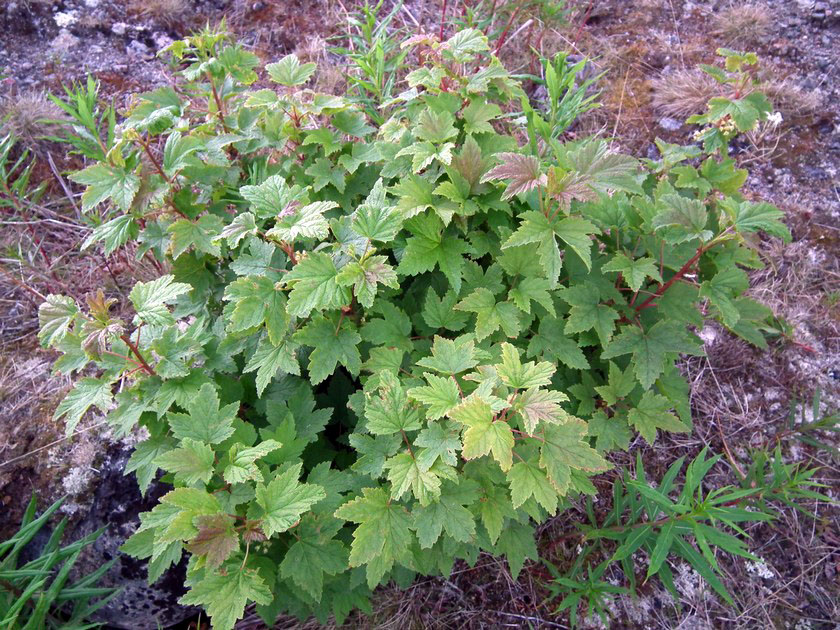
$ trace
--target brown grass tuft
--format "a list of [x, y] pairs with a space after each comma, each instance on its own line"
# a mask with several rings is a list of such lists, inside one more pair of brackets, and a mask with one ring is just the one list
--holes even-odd
[[128, 4], [129, 12], [139, 17], [150, 18], [160, 23], [170, 27], [175, 25], [183, 21], [188, 17], [192, 7], [189, 0], [130, 0]]
[[52, 125], [47, 121], [65, 118], [63, 112], [47, 98], [43, 92], [34, 91], [14, 92], [0, 98], [0, 137], [10, 134], [20, 139], [26, 147], [37, 151], [43, 144], [45, 136], [53, 131]]
[[652, 95], [652, 104], [659, 113], [676, 118], [686, 118], [690, 115], [700, 113], [704, 110], [709, 99], [720, 94], [720, 86], [713, 78], [700, 70], [690, 69], [663, 74], [651, 81]]
[[[655, 110], [661, 114], [681, 119], [705, 111], [708, 100], [712, 97], [726, 95], [726, 87], [719, 84], [710, 76], [698, 69], [688, 69], [662, 74], [651, 81], [652, 103]], [[807, 93], [787, 79], [776, 79], [768, 75], [755, 89], [765, 93], [774, 105], [774, 109], [782, 114], [784, 120], [793, 122], [811, 116], [817, 111], [820, 103], [819, 95], [812, 93]]]
[[751, 45], [762, 41], [768, 35], [771, 25], [771, 21], [767, 6], [760, 6], [756, 4], [741, 4], [721, 10], [715, 14], [712, 22], [713, 28], [712, 34], [721, 40], [722, 44], [726, 46], [738, 45], [743, 46]]

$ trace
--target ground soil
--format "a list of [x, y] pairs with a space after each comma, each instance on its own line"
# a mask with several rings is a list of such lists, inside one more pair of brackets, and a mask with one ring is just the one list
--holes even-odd
[[[748, 466], [751, 448], [781, 446], [785, 460], [817, 464], [828, 495], [836, 499], [840, 467], [831, 453], [801, 443], [788, 428], [791, 407], [803, 414], [818, 390], [823, 414], [840, 406], [840, 1], [758, 0], [748, 5], [738, 0], [569, 0], [565, 24], [540, 25], [525, 8], [514, 19], [501, 54], [508, 67], [525, 72], [533, 67], [532, 47], [547, 55], [562, 50], [591, 57], [594, 70], [608, 72], [600, 82], [603, 106], [579, 122], [575, 134], [599, 131], [639, 157], [656, 157], [654, 138], [686, 143], [693, 131], [667, 108], [679, 102], [681, 72], [712, 61], [718, 45], [758, 51], [768, 80], [777, 85], [785, 122], [766, 137], [738, 148], [738, 162], [749, 167], [748, 196], [773, 202], [784, 210], [794, 238], [789, 246], [771, 240], [755, 243], [768, 265], [752, 275], [752, 295], [774, 309], [781, 322], [768, 352], [757, 351], [713, 325], [702, 331], [708, 356], [687, 361], [681, 367], [691, 383], [695, 427], [691, 437], [667, 438], [642, 454], [654, 476], [680, 455], [693, 456], [705, 445], [728, 456], [732, 466], [721, 468], [714, 482], [735, 483], [731, 470]], [[324, 51], [323, 39], [346, 34], [355, 2], [333, 0], [219, 0], [122, 2], [117, 0], [16, 0], [1, 7], [0, 71], [0, 99], [31, 90], [53, 90], [90, 72], [102, 82], [104, 94], [122, 107], [132, 93], [168, 82], [166, 69], [154, 56], [156, 50], [201, 24], [226, 16], [234, 31], [267, 62], [291, 51], [335, 63]], [[42, 167], [51, 187], [46, 208], [69, 213], [66, 226], [58, 219], [37, 229], [3, 228], [1, 262], [9, 272], [0, 278], [0, 536], [9, 532], [32, 490], [46, 501], [69, 492], [69, 511], [83, 509], [90, 497], [98, 453], [109, 439], [94, 415], [82, 422], [83, 433], [64, 441], [62, 427], [50, 420], [52, 410], [70, 381], [49, 375], [50, 356], [37, 348], [37, 297], [20, 286], [22, 280], [42, 293], [71, 291], [80, 297], [103, 284], [118, 293], [143, 271], [118, 254], [104, 261], [74, 254], [85, 234], [72, 226], [72, 211], [51, 168]], [[775, 523], [750, 528], [751, 547], [764, 563], [722, 558], [735, 608], [720, 603], [686, 565], [673, 564], [682, 601], [676, 603], [654, 582], [642, 586], [638, 598], [618, 598], [613, 606], [613, 628], [836, 628], [840, 618], [840, 511], [827, 503], [813, 503], [816, 520], [786, 509]], [[354, 618], [353, 627], [429, 628], [568, 627], [543, 586], [550, 576], [540, 564], [531, 564], [513, 581], [503, 562], [483, 556], [475, 567], [459, 565], [448, 579], [421, 579], [407, 591], [381, 589], [373, 618]], [[575, 538], [565, 539], [583, 513], [576, 507], [541, 528], [540, 549], [562, 571], [577, 555]], [[411, 29], [436, 30], [443, 2], [408, 0], [395, 22]], [[52, 156], [58, 172], [73, 165], [58, 146], [46, 143], [39, 150]], [[505, 6], [528, 3], [493, 1], [503, 21]], [[452, 13], [477, 3], [448, 2]], [[289, 619], [277, 627], [305, 627]], [[262, 628], [254, 618], [241, 627]]]

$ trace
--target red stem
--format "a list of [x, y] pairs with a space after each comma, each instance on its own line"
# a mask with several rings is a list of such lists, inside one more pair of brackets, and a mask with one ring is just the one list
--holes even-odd
[[129, 348], [138, 360], [143, 369], [150, 375], [154, 376], [156, 373], [141, 354], [136, 344], [133, 343], [128, 335], [122, 334], [120, 338]]
[[660, 285], [658, 289], [641, 304], [635, 308], [638, 312], [650, 306], [653, 301], [664, 294], [672, 285], [683, 277], [699, 259], [708, 248], [702, 245], [697, 250], [693, 257], [686, 262], [668, 281]]
[[500, 50], [506, 39], [508, 33], [512, 25], [522, 6], [521, 3], [513, 12], [504, 29], [494, 50], [494, 54], [498, 54]]

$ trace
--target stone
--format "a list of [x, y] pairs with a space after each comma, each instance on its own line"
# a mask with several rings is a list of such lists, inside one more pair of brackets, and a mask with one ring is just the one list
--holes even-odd
[[79, 38], [73, 35], [66, 29], [61, 29], [58, 35], [51, 41], [50, 46], [54, 51], [60, 54], [65, 54], [75, 47], [79, 44]]
[[658, 123], [659, 126], [669, 131], [677, 131], [683, 126], [681, 122], [673, 118], [669, 117], [664, 117], [659, 120]]
[[142, 57], [146, 57], [150, 55], [150, 50], [148, 46], [144, 43], [138, 40], [132, 40], [128, 45], [126, 49], [127, 53], [131, 55]]
[[124, 476], [123, 471], [133, 449], [129, 445], [116, 445], [111, 447], [99, 467], [91, 504], [87, 513], [67, 535], [66, 540], [76, 540], [106, 525], [104, 534], [87, 549], [78, 564], [79, 575], [87, 574], [116, 557], [116, 562], [97, 585], [107, 587], [122, 587], [122, 591], [94, 615], [93, 619], [115, 629], [126, 630], [154, 630], [171, 627], [197, 615], [197, 609], [182, 606], [176, 601], [185, 593], [186, 559], [170, 569], [153, 585], [147, 583], [146, 561], [137, 560], [119, 551], [119, 547], [139, 526], [139, 513], [151, 510], [171, 487], [165, 484], [153, 483], [145, 497], [141, 496], [134, 474]]

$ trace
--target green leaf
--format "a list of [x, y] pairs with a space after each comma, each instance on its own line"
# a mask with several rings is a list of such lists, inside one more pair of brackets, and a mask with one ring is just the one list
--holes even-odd
[[538, 356], [560, 362], [573, 369], [585, 370], [589, 369], [589, 362], [577, 343], [565, 335], [564, 326], [561, 320], [551, 317], [546, 317], [541, 320], [537, 334], [532, 337], [528, 347], [527, 356], [532, 357]]
[[223, 479], [230, 484], [242, 483], [249, 480], [254, 480], [261, 483], [265, 480], [262, 474], [255, 464], [256, 460], [260, 459], [280, 448], [282, 444], [272, 439], [268, 439], [253, 447], [245, 448], [240, 444], [236, 444], [230, 449], [229, 458], [230, 463], [224, 468]]
[[316, 601], [322, 601], [324, 575], [337, 575], [347, 570], [348, 551], [343, 543], [332, 538], [335, 532], [332, 526], [327, 527], [311, 518], [305, 518], [296, 532], [297, 538], [287, 551], [280, 566], [280, 573], [285, 579], [289, 579], [311, 596]]
[[621, 273], [626, 283], [633, 290], [638, 292], [647, 277], [661, 283], [662, 279], [656, 265], [656, 261], [649, 257], [644, 257], [637, 259], [631, 259], [622, 253], [618, 253], [606, 264], [602, 267], [602, 271], [610, 272], [609, 271]]
[[596, 140], [587, 142], [575, 150], [567, 154], [566, 158], [575, 174], [575, 179], [584, 185], [600, 193], [608, 194], [614, 191], [624, 191], [635, 194], [643, 194], [642, 188], [639, 183], [638, 168], [638, 161], [633, 157], [609, 151], [609, 145], [603, 141]]
[[454, 125], [454, 118], [449, 112], [443, 111], [437, 111], [430, 108], [426, 108], [419, 114], [414, 132], [415, 136], [421, 140], [436, 144], [440, 144], [457, 136], [457, 130]]
[[462, 454], [465, 459], [474, 459], [491, 453], [504, 471], [509, 470], [512, 464], [512, 451], [514, 443], [514, 438], [510, 426], [503, 421], [494, 420], [490, 404], [475, 395], [471, 395], [448, 414], [452, 419], [467, 426], [463, 439], [464, 448]]
[[350, 290], [338, 284], [338, 272], [331, 257], [325, 253], [315, 252], [301, 259], [284, 278], [286, 285], [292, 287], [288, 302], [288, 313], [298, 317], [307, 317], [314, 310], [320, 311], [337, 309], [349, 303], [351, 298]]
[[701, 168], [703, 176], [718, 190], [727, 195], [736, 195], [746, 180], [749, 172], [745, 169], [737, 169], [735, 166], [735, 160], [731, 158], [727, 158], [719, 161], [710, 156], [703, 163]]
[[556, 368], [547, 362], [528, 362], [523, 364], [520, 359], [520, 351], [514, 346], [506, 342], [501, 344], [502, 363], [495, 365], [496, 371], [504, 384], [515, 389], [529, 389], [551, 384], [551, 378]]
[[407, 391], [409, 397], [427, 406], [426, 413], [427, 418], [431, 420], [437, 419], [447, 415], [449, 411], [458, 405], [461, 400], [458, 385], [453, 377], [445, 378], [428, 373], [424, 373], [424, 377], [429, 385], [413, 388]]
[[733, 266], [720, 271], [712, 278], [703, 282], [700, 287], [699, 296], [708, 298], [710, 302], [718, 311], [724, 324], [730, 328], [736, 325], [740, 318], [740, 312], [734, 299], [749, 288], [749, 280], [745, 272]]
[[[343, 145], [342, 141], [335, 132], [327, 128], [319, 128], [307, 132], [301, 146], [318, 145], [323, 149], [324, 155], [329, 156], [341, 150]], [[339, 162], [343, 164], [340, 158]]]
[[601, 354], [601, 359], [609, 359], [632, 353], [635, 374], [644, 389], [648, 389], [664, 371], [666, 356], [670, 353], [684, 353], [698, 355], [702, 354], [702, 350], [679, 324], [664, 319], [645, 331], [633, 325], [626, 325], [620, 334], [614, 338]]
[[589, 472], [599, 472], [608, 470], [610, 466], [598, 452], [590, 447], [586, 437], [588, 429], [586, 423], [579, 419], [571, 418], [564, 423], [547, 425], [543, 426], [543, 441], [540, 447], [540, 464], [546, 471], [549, 479], [556, 490], [560, 495], [565, 495], [569, 488], [573, 469]]
[[520, 280], [514, 287], [510, 289], [509, 297], [518, 308], [527, 313], [531, 313], [530, 303], [533, 301], [544, 307], [552, 316], [555, 315], [554, 304], [548, 291], [551, 287], [549, 281], [543, 278], [527, 277]]
[[79, 380], [71, 391], [67, 393], [58, 405], [53, 416], [53, 421], [65, 417], [65, 435], [70, 436], [85, 413], [90, 407], [94, 406], [104, 413], [110, 408], [112, 401], [112, 387], [113, 381], [104, 377], [100, 379], [87, 377]]
[[137, 282], [129, 294], [129, 298], [135, 309], [136, 314], [135, 323], [143, 322], [152, 326], [162, 326], [173, 324], [175, 320], [166, 305], [170, 304], [180, 296], [188, 292], [192, 289], [191, 285], [184, 283], [174, 282], [174, 276], [166, 275], [149, 282]]
[[318, 485], [299, 482], [301, 464], [289, 468], [284, 472], [278, 475], [267, 485], [260, 483], [256, 485], [256, 502], [264, 511], [261, 527], [267, 538], [287, 530], [300, 520], [302, 514], [310, 510], [313, 505], [326, 497], [324, 489]]
[[377, 397], [366, 393], [365, 408], [366, 427], [373, 435], [387, 435], [407, 431], [417, 430], [421, 428], [419, 413], [414, 405], [409, 405], [407, 395], [397, 377], [389, 372], [385, 372], [380, 375], [378, 393]]
[[265, 68], [271, 80], [275, 83], [289, 87], [300, 85], [306, 82], [314, 73], [317, 67], [315, 63], [311, 62], [302, 64], [296, 55], [291, 54], [285, 56], [277, 62], [267, 64]]
[[591, 329], [595, 330], [601, 343], [606, 346], [612, 337], [615, 327], [615, 321], [619, 319], [619, 313], [613, 308], [601, 303], [600, 291], [592, 282], [588, 281], [582, 284], [573, 285], [559, 292], [560, 298], [572, 306], [564, 330], [566, 334], [580, 333]]
[[254, 353], [242, 371], [246, 373], [256, 371], [256, 384], [258, 397], [262, 395], [266, 387], [278, 373], [300, 375], [300, 368], [296, 356], [297, 344], [291, 340], [285, 338], [276, 346], [270, 342], [269, 337], [263, 337]]
[[425, 178], [410, 173], [409, 177], [405, 177], [394, 187], [393, 192], [399, 195], [399, 200], [397, 206], [397, 210], [401, 215], [402, 220], [414, 217], [418, 215], [428, 208], [433, 208], [436, 202], [433, 194], [434, 184]]
[[497, 302], [492, 292], [485, 288], [479, 288], [474, 291], [455, 306], [457, 310], [472, 312], [477, 315], [475, 338], [480, 341], [501, 328], [507, 337], [516, 337], [520, 331], [519, 310], [515, 305], [508, 302]]
[[403, 218], [393, 207], [386, 205], [383, 181], [381, 177], [374, 186], [363, 204], [357, 208], [353, 215], [353, 229], [360, 235], [368, 239], [388, 243], [394, 239], [402, 226]]
[[464, 132], [468, 134], [489, 133], [494, 133], [494, 128], [488, 123], [498, 117], [503, 113], [497, 104], [493, 103], [482, 102], [479, 100], [474, 100], [466, 107], [461, 111], [464, 121]]
[[329, 225], [323, 213], [331, 209], [338, 207], [337, 203], [330, 201], [318, 201], [299, 208], [290, 208], [281, 212], [275, 226], [266, 233], [266, 239], [276, 239], [290, 243], [300, 238], [325, 239], [329, 232]]
[[559, 405], [560, 402], [565, 402], [569, 400], [567, 395], [561, 392], [543, 390], [534, 388], [527, 390], [514, 400], [514, 409], [523, 417], [526, 431], [532, 435], [540, 421], [554, 424], [566, 422], [570, 417]]
[[631, 363], [623, 372], [615, 363], [609, 362], [608, 384], [594, 388], [609, 406], [614, 406], [620, 400], [625, 398], [635, 389], [636, 383], [633, 373], [633, 367]]
[[235, 520], [230, 516], [225, 514], [199, 515], [195, 520], [195, 524], [198, 529], [198, 533], [190, 542], [187, 547], [190, 552], [206, 558], [206, 566], [212, 570], [216, 570], [234, 553], [239, 549], [239, 535], [234, 528]]
[[310, 167], [306, 169], [305, 173], [313, 178], [312, 188], [316, 193], [328, 185], [332, 185], [338, 192], [343, 194], [346, 186], [345, 178], [343, 169], [334, 165], [331, 160], [325, 157], [320, 157]]
[[459, 30], [459, 31], [441, 45], [444, 56], [458, 63], [466, 63], [472, 61], [478, 53], [489, 52], [489, 45], [487, 36], [478, 29], [470, 28]]
[[226, 574], [209, 574], [191, 587], [190, 591], [178, 601], [184, 605], [202, 605], [212, 620], [213, 630], [232, 630], [237, 621], [244, 616], [245, 607], [252, 601], [266, 605], [270, 604], [274, 597], [271, 590], [257, 571], [245, 568], [232, 567]]
[[393, 502], [388, 494], [380, 488], [365, 488], [362, 495], [342, 505], [335, 513], [335, 517], [360, 524], [354, 530], [349, 561], [350, 567], [357, 567], [367, 563], [368, 584], [372, 589], [392, 567], [396, 560], [407, 558], [414, 540], [411, 528], [412, 522], [404, 506], [397, 502]]
[[80, 312], [78, 306], [73, 298], [54, 294], [49, 294], [44, 302], [39, 306], [38, 315], [40, 329], [38, 335], [39, 340], [43, 346], [50, 347], [59, 343], [70, 331]]
[[503, 529], [496, 546], [495, 551], [506, 556], [513, 579], [517, 578], [524, 564], [525, 559], [537, 560], [538, 556], [533, 529], [530, 525], [512, 521]]
[[689, 432], [689, 428], [684, 424], [670, 411], [674, 406], [667, 398], [648, 390], [637, 405], [628, 412], [628, 420], [639, 432], [650, 445], [654, 443], [658, 429], [683, 433]]
[[458, 237], [445, 236], [442, 223], [436, 215], [427, 213], [409, 220], [406, 226], [413, 235], [407, 239], [406, 247], [397, 270], [401, 274], [413, 276], [433, 270], [437, 266], [446, 276], [455, 292], [460, 291], [462, 269], [464, 262], [463, 254], [467, 249], [467, 243]]
[[419, 173], [425, 169], [436, 160], [444, 165], [449, 165], [452, 160], [452, 151], [455, 147], [454, 143], [446, 143], [437, 147], [430, 142], [420, 142], [408, 146], [398, 152], [395, 157], [408, 156], [412, 156], [412, 172]]
[[138, 227], [133, 216], [129, 214], [124, 214], [96, 227], [93, 231], [85, 240], [82, 244], [81, 249], [86, 249], [95, 243], [100, 241], [104, 241], [104, 253], [107, 257], [124, 244], [130, 239], [136, 239], [138, 235]]
[[558, 502], [558, 493], [549, 481], [545, 472], [537, 466], [535, 461], [520, 461], [513, 465], [507, 475], [510, 485], [513, 507], [518, 508], [532, 496], [541, 505], [552, 515], [556, 513]]
[[602, 453], [618, 449], [626, 451], [629, 447], [631, 435], [626, 423], [617, 417], [608, 417], [605, 413], [598, 411], [593, 414], [588, 423], [588, 435], [596, 437], [595, 444], [597, 450]]
[[670, 550], [675, 535], [674, 530], [676, 525], [676, 521], [672, 519], [666, 522], [661, 528], [656, 538], [656, 542], [650, 556], [649, 566], [646, 575], [646, 580], [657, 573], [662, 565], [665, 561]]
[[229, 322], [226, 328], [229, 332], [242, 332], [264, 324], [273, 343], [277, 343], [285, 337], [289, 324], [289, 318], [286, 312], [286, 299], [284, 294], [276, 288], [275, 283], [266, 276], [246, 276], [238, 278], [227, 285], [223, 299], [230, 302], [233, 308], [229, 315]]
[[523, 220], [516, 232], [502, 245], [503, 249], [530, 244], [536, 244], [541, 263], [552, 288], [556, 287], [562, 264], [562, 257], [556, 239], [558, 237], [571, 247], [589, 269], [592, 265], [590, 252], [592, 243], [590, 235], [598, 232], [596, 226], [585, 219], [573, 217], [550, 221], [541, 212], [528, 211], [521, 214]]
[[210, 444], [219, 444], [234, 434], [233, 421], [237, 415], [240, 406], [239, 402], [233, 403], [220, 407], [220, 402], [214, 386], [206, 382], [195, 396], [185, 403], [188, 414], [169, 412], [168, 418], [173, 435], [177, 438], [183, 440], [188, 438]]
[[452, 466], [457, 464], [457, 452], [461, 450], [461, 443], [458, 431], [452, 427], [450, 423], [441, 423], [429, 422], [427, 427], [422, 430], [415, 438], [413, 442], [415, 446], [420, 448], [416, 453], [417, 462], [421, 469], [430, 469], [438, 459], [445, 464]]
[[405, 312], [388, 301], [380, 301], [371, 314], [383, 316], [371, 319], [362, 327], [361, 334], [364, 340], [378, 346], [394, 347], [409, 352], [414, 349], [410, 339], [412, 327], [411, 322]]
[[350, 322], [342, 321], [337, 329], [334, 323], [321, 315], [310, 320], [308, 324], [294, 333], [293, 339], [296, 343], [312, 347], [308, 367], [311, 383], [315, 385], [321, 382], [334, 372], [336, 365], [340, 363], [347, 368], [351, 374], [357, 375], [361, 368], [361, 358], [358, 348], [361, 338]]
[[454, 540], [464, 543], [470, 542], [476, 534], [474, 519], [472, 513], [464, 507], [457, 497], [443, 494], [439, 501], [425, 506], [418, 506], [413, 511], [414, 526], [421, 548], [426, 549], [431, 548], [437, 541], [443, 531]]
[[437, 500], [440, 495], [440, 479], [434, 469], [423, 469], [412, 454], [407, 452], [402, 452], [388, 459], [384, 465], [384, 469], [388, 471], [387, 478], [392, 486], [391, 497], [398, 500], [410, 489], [421, 505], [428, 505], [432, 500]]
[[421, 359], [417, 362], [418, 366], [434, 370], [440, 373], [453, 375], [465, 372], [479, 364], [475, 354], [475, 345], [472, 340], [462, 337], [455, 340], [450, 340], [439, 336], [435, 336], [432, 347], [432, 356]]
[[664, 237], [667, 242], [673, 244], [678, 244], [698, 239], [705, 242], [713, 237], [713, 233], [707, 229], [708, 215], [705, 204], [701, 201], [687, 198], [677, 194], [665, 194], [659, 199], [666, 208], [654, 217], [652, 223], [655, 230], [667, 228], [664, 232]]
[[390, 288], [399, 289], [398, 279], [395, 270], [387, 263], [388, 259], [386, 256], [368, 256], [360, 262], [352, 261], [341, 269], [336, 279], [338, 284], [342, 286], [353, 286], [355, 295], [360, 304], [368, 308], [372, 307], [377, 291], [377, 285], [382, 284]]
[[279, 175], [273, 175], [258, 185], [242, 186], [239, 190], [240, 195], [250, 203], [251, 209], [258, 218], [265, 218], [274, 217], [280, 214], [300, 198], [300, 191], [298, 187], [289, 188], [283, 178]]
[[182, 170], [186, 167], [197, 162], [194, 156], [195, 152], [203, 148], [203, 143], [199, 138], [192, 136], [183, 137], [180, 132], [174, 131], [169, 136], [166, 141], [164, 148], [162, 167], [165, 174], [168, 178], [173, 178]]
[[761, 231], [781, 239], [788, 243], [791, 238], [790, 231], [781, 221], [785, 214], [774, 206], [765, 202], [755, 203], [747, 201], [737, 201], [731, 198], [727, 198], [721, 201], [721, 206], [729, 217], [738, 232], [747, 233], [752, 233]]
[[82, 198], [82, 211], [88, 211], [107, 199], [112, 199], [119, 209], [125, 212], [129, 210], [141, 183], [138, 176], [119, 167], [104, 163], [97, 163], [81, 171], [73, 173], [68, 177], [73, 181], [87, 186]]
[[354, 110], [343, 110], [333, 115], [332, 122], [336, 129], [350, 136], [357, 138], [363, 138], [376, 130], [366, 123], [365, 115], [362, 111]]
[[456, 332], [462, 330], [466, 325], [469, 316], [454, 309], [458, 299], [457, 294], [451, 290], [446, 293], [443, 298], [439, 298], [434, 288], [429, 288], [424, 303], [422, 314], [423, 319], [428, 326], [435, 329], [444, 329]]
[[[187, 541], [199, 533], [194, 523], [199, 516], [217, 514], [221, 508], [215, 496], [201, 489], [193, 488], [176, 488], [165, 495], [160, 499], [161, 503], [155, 507], [149, 516], [160, 515], [160, 519], [155, 541], [165, 543], [176, 541]], [[147, 524], [144, 519], [143, 524]]]
[[158, 456], [174, 448], [175, 444], [174, 439], [164, 436], [160, 436], [147, 439], [136, 446], [125, 467], [125, 474], [135, 473], [142, 496], [144, 495], [151, 483], [157, 475], [158, 467], [156, 463]]
[[250, 212], [243, 212], [234, 217], [233, 221], [222, 230], [220, 237], [226, 239], [230, 247], [236, 247], [241, 239], [249, 235], [255, 235], [257, 232], [257, 227], [254, 215]]
[[200, 483], [207, 483], [213, 475], [214, 461], [214, 452], [207, 444], [186, 437], [182, 442], [180, 447], [166, 452], [159, 456], [155, 461], [156, 466], [175, 474], [176, 480], [190, 486]]
[[193, 246], [196, 251], [215, 257], [220, 257], [221, 251], [218, 241], [223, 229], [223, 223], [221, 218], [215, 215], [205, 214], [195, 222], [189, 219], [180, 219], [168, 227], [167, 232], [171, 234], [170, 246], [173, 260], [177, 258]]

